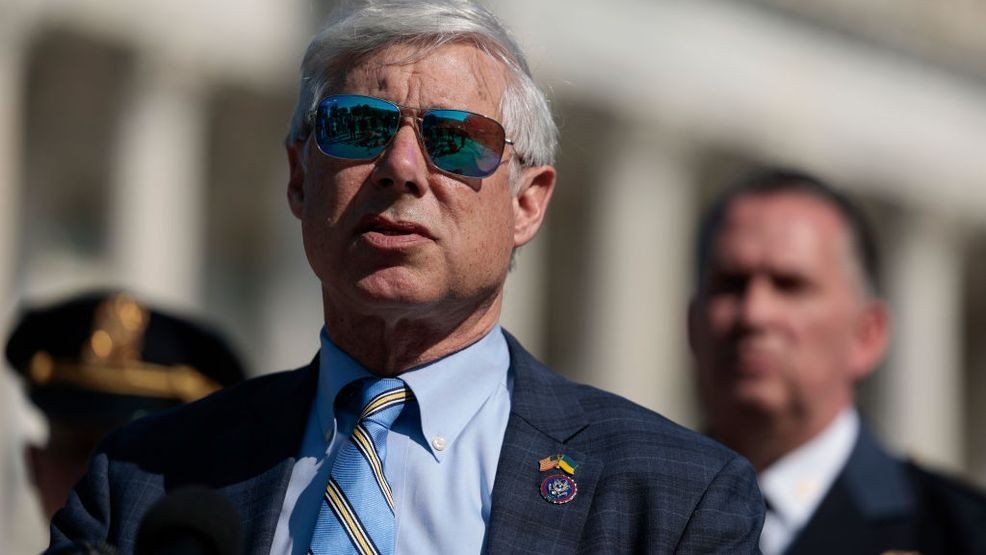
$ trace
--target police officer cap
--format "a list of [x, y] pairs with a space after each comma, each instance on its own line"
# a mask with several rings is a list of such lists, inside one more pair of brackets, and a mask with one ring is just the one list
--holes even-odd
[[6, 356], [13, 368], [25, 377], [32, 399], [49, 417], [77, 422], [107, 423], [128, 421], [143, 414], [196, 399], [244, 379], [244, 371], [236, 355], [219, 335], [203, 325], [150, 308], [131, 296], [123, 293], [95, 293], [81, 296], [44, 308], [27, 310], [22, 316], [6, 346]]

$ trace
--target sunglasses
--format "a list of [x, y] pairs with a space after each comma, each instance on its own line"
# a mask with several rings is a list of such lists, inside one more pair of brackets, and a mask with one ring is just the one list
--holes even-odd
[[377, 157], [387, 148], [399, 130], [403, 116], [410, 115], [418, 122], [418, 131], [427, 157], [431, 164], [445, 172], [469, 178], [482, 178], [491, 175], [500, 165], [505, 145], [514, 143], [506, 138], [503, 126], [494, 119], [467, 111], [450, 109], [424, 109], [404, 107], [382, 99], [360, 95], [341, 94], [328, 96], [319, 102], [314, 115], [314, 137], [319, 150], [328, 156], [348, 160], [369, 160]]

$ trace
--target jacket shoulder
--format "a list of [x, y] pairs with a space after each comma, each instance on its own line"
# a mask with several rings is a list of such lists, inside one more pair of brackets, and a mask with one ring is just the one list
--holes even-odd
[[620, 396], [559, 378], [551, 380], [557, 396], [575, 403], [581, 410], [584, 426], [564, 443], [584, 455], [594, 468], [582, 477], [591, 484], [592, 500], [582, 528], [581, 547], [585, 552], [606, 551], [639, 552], [646, 551], [755, 553], [764, 512], [755, 474], [748, 461], [719, 443], [673, 422], [665, 417]]
[[[580, 448], [611, 463], [614, 468], [626, 467], [626, 463], [646, 457], [659, 462], [679, 462], [708, 479], [733, 459], [745, 460], [718, 442], [686, 428], [651, 410], [620, 396], [588, 385], [572, 382], [549, 368], [527, 352], [512, 335], [505, 333], [510, 351], [512, 368], [516, 376], [512, 400], [515, 412], [535, 420], [534, 427], [552, 432], [556, 439], [564, 442], [567, 437]], [[566, 420], [565, 424], [555, 424], [560, 419]]]
[[694, 469], [698, 465], [715, 472], [740, 455], [704, 435], [689, 429], [652, 410], [648, 409], [620, 396], [584, 384], [570, 384], [576, 390], [581, 406], [592, 425], [587, 429], [594, 443], [601, 444], [610, 457], [635, 457], [652, 453], [670, 462], [680, 462]]
[[194, 469], [204, 467], [203, 461], [225, 460], [248, 452], [253, 459], [270, 449], [259, 450], [250, 448], [261, 438], [267, 445], [273, 442], [289, 450], [297, 447], [310, 404], [317, 373], [308, 366], [296, 370], [273, 373], [250, 379], [191, 403], [141, 418], [111, 433], [96, 451], [112, 461], [130, 462], [158, 474], [195, 474]]
[[969, 484], [947, 475], [933, 471], [909, 461], [905, 463], [919, 500], [920, 511], [919, 526], [924, 548], [931, 550], [941, 546], [944, 552], [986, 553], [986, 530], [983, 526], [986, 521], [986, 493]]

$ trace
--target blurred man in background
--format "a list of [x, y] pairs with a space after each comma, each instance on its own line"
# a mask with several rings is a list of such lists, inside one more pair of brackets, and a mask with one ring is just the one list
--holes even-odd
[[64, 504], [73, 485], [86, 471], [88, 458], [102, 438], [113, 429], [152, 412], [190, 402], [246, 378], [239, 359], [219, 335], [198, 323], [150, 308], [131, 296], [117, 293], [95, 293], [77, 297], [46, 307], [27, 310], [17, 322], [6, 348], [7, 361], [25, 380], [31, 400], [47, 416], [49, 432], [46, 443], [28, 446], [28, 470], [39, 496], [47, 520]]
[[768, 508], [760, 546], [766, 555], [814, 553], [880, 553], [887, 550], [918, 550], [923, 553], [986, 553], [986, 496], [887, 453], [861, 420], [854, 405], [854, 386], [880, 364], [891, 336], [888, 307], [877, 295], [875, 242], [860, 212], [846, 197], [811, 175], [789, 170], [767, 169], [752, 173], [719, 196], [701, 222], [698, 249], [698, 287], [689, 312], [689, 334], [698, 369], [701, 396], [711, 434], [753, 462]]

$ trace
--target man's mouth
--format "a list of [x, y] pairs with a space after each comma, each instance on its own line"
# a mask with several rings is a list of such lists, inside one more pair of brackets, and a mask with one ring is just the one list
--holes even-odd
[[778, 353], [773, 349], [765, 345], [757, 344], [743, 344], [738, 348], [734, 354], [734, 359], [735, 367], [740, 374], [745, 375], [758, 375], [771, 372], [777, 365], [778, 359]]
[[357, 236], [361, 238], [372, 246], [385, 250], [406, 248], [421, 242], [435, 239], [428, 228], [415, 222], [391, 219], [380, 215], [365, 216], [356, 229]]
[[403, 230], [396, 230], [391, 228], [379, 227], [373, 227], [369, 229], [368, 228], [367, 232], [374, 232], [379, 233], [390, 236], [405, 235], [409, 234], [410, 232]]

